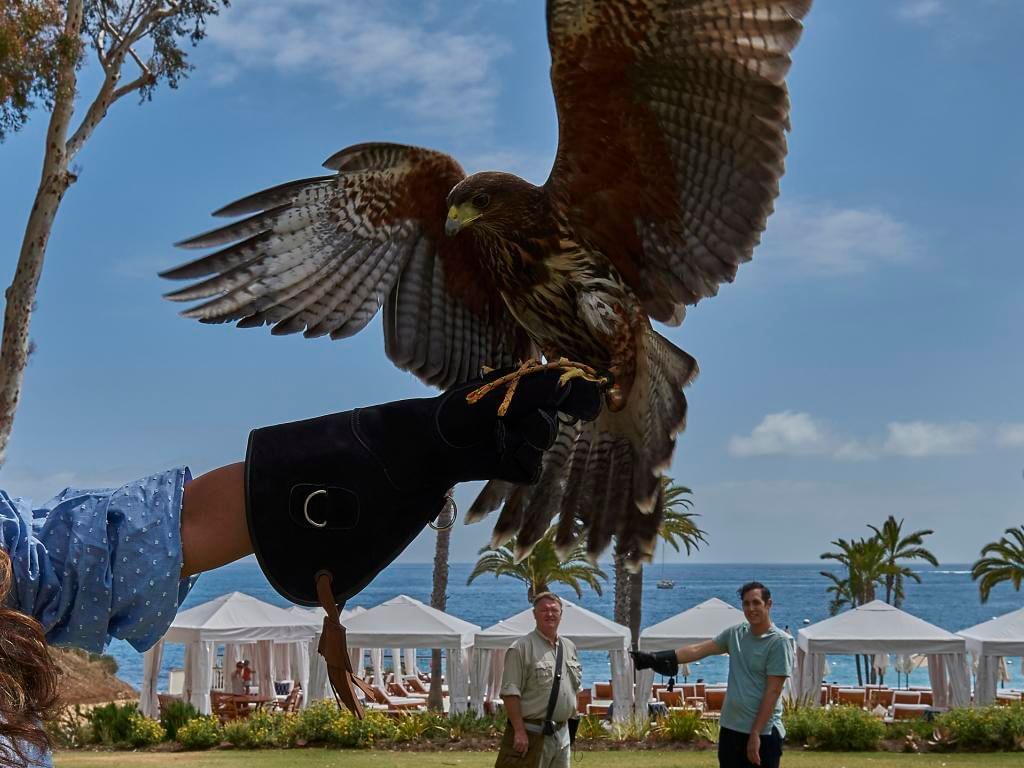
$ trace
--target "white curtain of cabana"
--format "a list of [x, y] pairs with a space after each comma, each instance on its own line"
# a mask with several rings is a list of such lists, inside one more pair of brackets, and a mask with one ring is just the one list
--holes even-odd
[[881, 601], [877, 600], [801, 629], [797, 635], [797, 665], [794, 696], [812, 705], [820, 702], [819, 692], [825, 671], [825, 655], [830, 654], [922, 653], [927, 655], [935, 707], [957, 707], [967, 705], [971, 699], [964, 639], [957, 636]]

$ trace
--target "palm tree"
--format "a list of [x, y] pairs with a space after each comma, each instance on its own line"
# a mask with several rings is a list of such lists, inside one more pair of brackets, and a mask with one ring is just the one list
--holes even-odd
[[503, 546], [497, 548], [485, 547], [479, 551], [480, 556], [466, 584], [472, 583], [478, 576], [492, 572], [496, 578], [504, 575], [523, 581], [528, 587], [528, 600], [535, 595], [549, 590], [552, 584], [561, 583], [570, 586], [579, 598], [583, 597], [583, 586], [588, 586], [598, 594], [602, 594], [601, 581], [608, 578], [602, 569], [587, 560], [585, 543], [579, 542], [563, 562], [559, 558], [555, 546], [556, 526], [552, 526], [536, 544], [528, 556], [520, 562], [516, 562], [514, 554], [517, 546], [516, 537], [512, 538]]
[[981, 551], [981, 558], [974, 563], [971, 573], [972, 579], [978, 582], [981, 603], [987, 602], [991, 590], [996, 584], [1006, 581], [1012, 582], [1015, 591], [1020, 591], [1024, 576], [1024, 524], [1018, 527], [1006, 529], [1004, 536], [997, 541], [986, 544]]
[[[438, 528], [433, 566], [433, 581], [431, 599], [431, 606], [443, 612], [446, 608], [448, 578], [449, 572], [449, 558], [451, 527]], [[428, 709], [439, 712], [443, 710], [443, 692], [442, 688], [441, 649], [433, 649], [431, 657], [431, 677], [427, 703]]]
[[853, 607], [856, 605], [856, 599], [851, 590], [849, 578], [843, 578], [834, 572], [826, 571], [820, 571], [820, 574], [828, 579], [832, 582], [826, 589], [826, 593], [831, 593], [832, 597], [829, 603], [829, 613], [833, 616], [837, 614], [846, 606]]
[[904, 581], [907, 577], [920, 584], [920, 576], [903, 563], [903, 561], [924, 560], [934, 566], [939, 564], [934, 554], [924, 547], [924, 537], [935, 533], [930, 529], [918, 530], [903, 537], [902, 532], [903, 519], [897, 522], [894, 516], [890, 515], [880, 529], [872, 525], [867, 526], [875, 532], [876, 537], [884, 546], [887, 569], [884, 577], [886, 602], [898, 607], [902, 604], [905, 597]]
[[[687, 556], [699, 549], [700, 545], [707, 543], [706, 532], [699, 527], [695, 519], [700, 514], [692, 512], [693, 502], [691, 498], [692, 492], [690, 488], [676, 484], [673, 479], [663, 475], [661, 479], [661, 493], [659, 498], [662, 510], [662, 521], [658, 531], [658, 536], [665, 545], [671, 545], [676, 552], [681, 552], [681, 545], [685, 548]], [[642, 620], [643, 568], [641, 564], [636, 573], [628, 574], [629, 595], [627, 612], [628, 618], [626, 624], [630, 627], [633, 644], [637, 644]], [[617, 591], [619, 587], [617, 579], [616, 586]]]
[[[880, 539], [876, 536], [854, 540], [838, 539], [831, 542], [837, 551], [820, 554], [821, 559], [837, 561], [846, 568], [845, 578], [831, 572], [823, 571], [820, 573], [833, 582], [826, 590], [834, 595], [830, 603], [830, 611], [834, 616], [845, 604], [854, 607], [873, 601], [876, 597], [876, 587], [883, 584], [886, 574], [890, 572], [886, 559], [886, 550]], [[865, 677], [874, 677], [874, 671], [868, 659], [864, 659], [865, 675], [861, 675], [861, 656], [855, 656], [859, 684], [863, 684]]]
[[876, 599], [876, 587], [884, 584], [885, 577], [890, 571], [886, 558], [886, 551], [881, 541], [876, 536], [854, 540], [837, 539], [831, 542], [839, 551], [822, 553], [819, 559], [828, 560], [835, 560], [845, 566], [847, 573], [846, 580], [847, 584], [846, 589], [849, 595], [853, 599], [852, 606], [863, 605]]

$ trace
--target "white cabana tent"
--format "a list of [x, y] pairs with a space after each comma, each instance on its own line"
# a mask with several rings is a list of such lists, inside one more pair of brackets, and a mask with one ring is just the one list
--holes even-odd
[[[741, 611], [718, 598], [712, 597], [670, 618], [642, 630], [639, 636], [638, 645], [641, 650], [651, 651], [672, 649], [713, 639], [720, 633], [728, 628], [744, 622], [745, 618]], [[638, 701], [649, 699], [655, 674], [652, 669], [638, 671], [636, 688]]]
[[992, 703], [996, 697], [1000, 660], [1008, 656], [1024, 656], [1024, 607], [963, 630], [957, 633], [966, 640], [966, 647], [976, 658], [978, 663], [975, 687], [975, 703], [980, 705]]
[[797, 637], [796, 668], [794, 674], [795, 696], [812, 704], [819, 702], [820, 686], [825, 675], [826, 654], [877, 654], [886, 653], [927, 655], [934, 705], [941, 707], [957, 707], [969, 704], [970, 688], [964, 639], [879, 600], [875, 600], [799, 630]]
[[[558, 634], [571, 640], [579, 650], [608, 650], [610, 659], [615, 719], [627, 719], [632, 709], [632, 663], [628, 655], [630, 636], [629, 628], [581, 607], [563, 598], [563, 612]], [[476, 714], [484, 714], [484, 700], [496, 697], [499, 691], [505, 651], [519, 638], [533, 631], [536, 627], [532, 609], [527, 609], [476, 634], [474, 643], [476, 655], [473, 678], [473, 701]]]
[[[412, 648], [442, 649], [447, 651], [446, 675], [449, 692], [449, 713], [454, 714], [465, 712], [468, 704], [469, 671], [474, 634], [480, 630], [479, 626], [442, 612], [408, 596], [400, 595], [377, 606], [346, 619], [347, 641], [351, 648], [391, 649]], [[379, 657], [374, 656], [375, 675], [379, 673], [380, 666]]]
[[233, 666], [236, 659], [241, 658], [241, 646], [252, 646], [254, 666], [262, 695], [274, 695], [275, 663], [274, 647], [281, 644], [294, 646], [298, 681], [307, 689], [309, 664], [308, 647], [317, 628], [288, 611], [239, 592], [234, 592], [179, 613], [162, 639], [145, 653], [140, 709], [147, 716], [156, 716], [159, 710], [156, 694], [157, 679], [161, 664], [164, 642], [186, 644], [184, 698], [204, 714], [211, 713], [210, 698], [213, 665], [217, 645], [225, 645], [225, 661]]

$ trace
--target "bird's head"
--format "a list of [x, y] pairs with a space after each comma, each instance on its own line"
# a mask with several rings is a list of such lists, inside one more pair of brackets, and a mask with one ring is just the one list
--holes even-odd
[[468, 177], [455, 186], [447, 196], [448, 211], [444, 232], [451, 237], [470, 227], [478, 227], [500, 235], [507, 234], [508, 228], [521, 222], [540, 191], [537, 187], [514, 175], [500, 172], [481, 172]]

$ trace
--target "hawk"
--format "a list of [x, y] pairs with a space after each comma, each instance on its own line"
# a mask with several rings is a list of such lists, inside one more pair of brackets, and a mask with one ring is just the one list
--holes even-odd
[[286, 183], [244, 198], [213, 214], [244, 218], [177, 244], [220, 250], [163, 273], [168, 279], [203, 279], [166, 296], [173, 301], [204, 300], [182, 313], [205, 323], [236, 321], [239, 327], [272, 325], [271, 333], [346, 338], [362, 330], [382, 307], [385, 351], [395, 365], [442, 389], [472, 379], [485, 367], [504, 367], [542, 356], [548, 360], [569, 359], [611, 375], [604, 411], [595, 422], [563, 425], [535, 486], [489, 482], [472, 506], [470, 520], [500, 508], [492, 542], [500, 544], [515, 534], [523, 557], [559, 515], [556, 543], [564, 552], [585, 529], [588, 553], [596, 558], [616, 536], [620, 552], [633, 564], [650, 559], [660, 521], [659, 474], [667, 468], [686, 418], [685, 388], [697, 374], [697, 362], [654, 330], [651, 320], [679, 326], [686, 306], [712, 295], [750, 258], [773, 207], [784, 165], [790, 106], [785, 78], [812, 0], [548, 0], [547, 26], [560, 137], [553, 168], [542, 187], [502, 171], [466, 175], [455, 159], [439, 151], [387, 142], [350, 146], [326, 160], [327, 175]]

